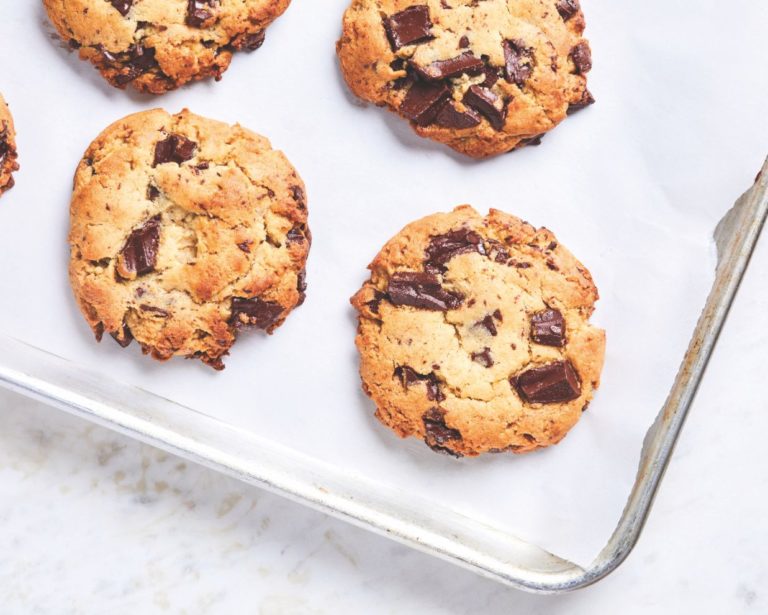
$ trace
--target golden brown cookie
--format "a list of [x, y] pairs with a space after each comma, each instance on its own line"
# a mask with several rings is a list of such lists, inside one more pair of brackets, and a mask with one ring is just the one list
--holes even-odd
[[70, 280], [81, 310], [99, 340], [106, 331], [123, 347], [135, 338], [145, 352], [162, 361], [177, 356], [196, 358], [219, 370], [240, 329], [250, 325], [272, 333], [304, 298], [304, 270], [310, 244], [304, 184], [283, 154], [272, 149], [268, 140], [237, 125], [231, 126], [183, 111], [175, 116], [159, 109], [133, 114], [111, 125], [90, 145], [77, 169], [71, 208], [71, 247]]
[[16, 135], [12, 116], [9, 107], [0, 93], [0, 195], [14, 186], [14, 179], [12, 175], [19, 167], [17, 160], [17, 152], [15, 138]]
[[586, 23], [577, 0], [353, 0], [343, 19], [343, 34], [336, 47], [344, 76], [351, 90], [362, 99], [390, 109], [405, 118], [419, 135], [445, 144], [462, 153], [479, 158], [495, 155], [526, 145], [538, 145], [542, 136], [563, 120], [566, 115], [595, 102], [588, 90], [585, 75], [592, 67], [590, 47], [582, 35]]
[[507, 451], [522, 453], [557, 443], [575, 425], [598, 387], [604, 358], [605, 333], [588, 322], [599, 295], [589, 273], [547, 229], [536, 229], [515, 217], [493, 209], [485, 218], [467, 205], [446, 214], [434, 214], [408, 225], [386, 244], [370, 266], [371, 278], [351, 300], [360, 315], [356, 343], [360, 353], [363, 388], [377, 405], [376, 417], [402, 437], [413, 436], [424, 440], [432, 449], [460, 456]]
[[48, 14], [62, 38], [78, 51], [82, 59], [91, 61], [111, 85], [123, 89], [130, 83], [139, 91], [160, 94], [192, 81], [213, 77], [218, 80], [227, 69], [235, 51], [258, 49], [264, 41], [266, 28], [286, 10], [291, 0], [43, 0]]

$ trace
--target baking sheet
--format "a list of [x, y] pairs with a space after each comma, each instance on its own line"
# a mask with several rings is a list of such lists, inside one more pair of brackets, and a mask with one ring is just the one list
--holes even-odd
[[[768, 23], [768, 8], [746, 0], [732, 1], [724, 12], [720, 3], [618, 3], [584, 0], [595, 65], [589, 84], [599, 103], [565, 122], [537, 147], [478, 164], [414, 136], [406, 125], [386, 112], [356, 104], [342, 85], [333, 50], [346, 0], [295, 0], [288, 12], [268, 32], [265, 47], [251, 55], [238, 55], [221, 83], [200, 83], [158, 99], [112, 90], [94, 70], [53, 41], [39, 2], [5, 3], [0, 8], [0, 45], [4, 51], [0, 87], [15, 113], [21, 156], [16, 188], [0, 200], [1, 285], [0, 330], [16, 337], [323, 460], [400, 489], [404, 502], [414, 493], [483, 520], [584, 565], [600, 550], [619, 516], [634, 478], [643, 435], [663, 402], [713, 277], [714, 253], [710, 235], [718, 219], [752, 179], [763, 158], [768, 129], [764, 114], [768, 85], [761, 25]], [[499, 456], [464, 461], [436, 455], [418, 441], [401, 441], [374, 421], [371, 404], [360, 391], [353, 341], [355, 322], [348, 298], [366, 277], [365, 266], [384, 242], [410, 220], [465, 202], [483, 211], [496, 206], [550, 229], [590, 268], [602, 294], [594, 322], [608, 329], [608, 350], [602, 388], [577, 428], [557, 447], [523, 457]], [[241, 337], [222, 375], [183, 359], [161, 366], [109, 342], [96, 346], [70, 295], [66, 277], [68, 204], [73, 171], [87, 144], [109, 123], [128, 113], [161, 105], [173, 113], [185, 106], [200, 114], [242, 124], [267, 136], [290, 157], [307, 183], [314, 244], [308, 268], [308, 300], [271, 339], [257, 332]]]

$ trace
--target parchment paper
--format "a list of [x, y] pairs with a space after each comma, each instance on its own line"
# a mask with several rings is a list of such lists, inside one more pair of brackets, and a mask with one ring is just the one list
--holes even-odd
[[[635, 475], [643, 435], [665, 399], [713, 277], [714, 255], [710, 235], [717, 221], [752, 180], [768, 149], [766, 45], [767, 4], [748, 0], [686, 2], [583, 0], [595, 62], [589, 85], [598, 102], [549, 133], [542, 146], [477, 164], [414, 136], [406, 124], [382, 110], [355, 103], [343, 86], [333, 52], [346, 0], [297, 0], [268, 32], [265, 47], [251, 55], [239, 54], [221, 83], [200, 83], [157, 99], [111, 89], [92, 68], [52, 40], [40, 1], [4, 2], [0, 8], [0, 87], [16, 116], [21, 156], [16, 188], [0, 199], [0, 330], [74, 360], [330, 462], [401, 488], [404, 501], [414, 492], [506, 529], [579, 563], [587, 563], [604, 544], [620, 514]], [[559, 447], [522, 457], [505, 455], [462, 461], [434, 454], [418, 441], [401, 441], [372, 418], [373, 407], [360, 391], [354, 345], [355, 322], [348, 300], [366, 277], [365, 267], [387, 239], [413, 219], [466, 202], [483, 211], [494, 206], [550, 228], [592, 271], [602, 296], [594, 320], [609, 332], [604, 384], [581, 422]], [[308, 185], [311, 225], [315, 241], [308, 268], [309, 299], [272, 338], [256, 333], [241, 337], [222, 375], [183, 359], [162, 366], [142, 357], [135, 346], [125, 352], [108, 339], [98, 346], [74, 305], [66, 279], [68, 208], [73, 172], [86, 146], [107, 124], [129, 113], [156, 106], [175, 112], [185, 106], [208, 117], [240, 123], [268, 136], [296, 165]]]

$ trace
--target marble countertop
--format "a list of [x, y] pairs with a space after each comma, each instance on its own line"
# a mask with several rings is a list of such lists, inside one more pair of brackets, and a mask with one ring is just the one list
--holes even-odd
[[768, 450], [762, 437], [768, 432], [768, 399], [761, 387], [768, 355], [768, 240], [764, 239], [756, 254], [638, 547], [619, 570], [598, 585], [567, 596], [534, 596], [511, 590], [435, 559], [41, 405], [9, 393], [0, 392], [0, 607], [2, 615], [38, 613], [249, 613], [268, 615], [363, 613], [473, 613], [579, 614], [614, 613], [768, 613]]

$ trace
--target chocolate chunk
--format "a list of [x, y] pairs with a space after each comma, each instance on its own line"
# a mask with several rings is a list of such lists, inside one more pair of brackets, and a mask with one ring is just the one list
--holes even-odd
[[123, 16], [127, 15], [131, 8], [134, 0], [110, 0], [111, 5]]
[[284, 309], [279, 303], [270, 301], [264, 301], [258, 298], [245, 298], [235, 297], [232, 301], [230, 323], [233, 326], [238, 328], [242, 326], [253, 326], [266, 330], [277, 322], [283, 313]]
[[504, 126], [506, 111], [506, 107], [499, 108], [497, 105], [501, 99], [489, 89], [474, 85], [469, 88], [463, 99], [464, 104], [474, 108], [484, 115], [491, 125], [496, 130], [502, 130]]
[[110, 335], [122, 348], [128, 347], [134, 339], [131, 331], [127, 324], [123, 322], [121, 330], [115, 332], [111, 332]]
[[155, 268], [159, 243], [161, 215], [156, 215], [130, 234], [120, 253], [117, 268], [118, 275], [124, 279], [132, 279], [152, 272]]
[[231, 44], [233, 48], [239, 51], [254, 51], [260, 48], [264, 44], [266, 32], [263, 30], [258, 32], [246, 33], [239, 35], [233, 40]]
[[481, 120], [481, 116], [473, 109], [466, 106], [464, 111], [459, 111], [453, 101], [442, 106], [435, 119], [435, 123], [442, 127], [454, 129], [466, 129], [474, 127], [480, 124]]
[[503, 48], [505, 60], [505, 68], [506, 78], [509, 82], [514, 83], [521, 89], [533, 71], [532, 58], [532, 49], [525, 46], [525, 42], [519, 39], [513, 40], [507, 40], [503, 42]]
[[558, 0], [556, 7], [558, 12], [564, 21], [568, 21], [578, 12], [580, 8], [579, 4], [579, 0]]
[[179, 165], [188, 160], [194, 157], [197, 146], [196, 143], [188, 139], [182, 135], [172, 134], [156, 144], [153, 167], [166, 163], [173, 162]]
[[190, 26], [199, 28], [203, 26], [205, 22], [213, 18], [214, 14], [210, 9], [217, 5], [217, 0], [188, 0], [186, 19], [186, 24]]
[[471, 353], [471, 357], [473, 361], [482, 365], [487, 368], [493, 367], [494, 363], [491, 355], [490, 348], [486, 347], [480, 352], [475, 352]]
[[306, 197], [304, 189], [300, 185], [291, 186], [291, 194], [293, 199], [301, 209], [306, 206]]
[[446, 311], [458, 308], [462, 304], [463, 298], [456, 294], [451, 293], [442, 288], [437, 276], [429, 273], [415, 272], [396, 272], [389, 281], [387, 293], [390, 301], [397, 306], [401, 305], [436, 311]]
[[497, 336], [498, 332], [495, 324], [495, 320], [503, 322], [502, 313], [497, 308], [493, 314], [489, 314], [479, 322], [475, 323], [475, 326], [479, 327], [483, 327], [493, 336]]
[[555, 309], [549, 309], [534, 314], [531, 318], [531, 339], [536, 343], [548, 346], [563, 347], [566, 342], [566, 328], [564, 319], [562, 313]]
[[384, 27], [392, 49], [396, 51], [405, 46], [431, 39], [431, 29], [432, 25], [428, 5], [415, 5], [383, 19]]
[[464, 73], [475, 74], [479, 74], [484, 69], [484, 63], [469, 50], [456, 57], [445, 60], [438, 60], [433, 62], [426, 66], [421, 66], [412, 61], [410, 65], [417, 74], [423, 79], [430, 81], [437, 81], [457, 76]]
[[423, 382], [426, 384], [426, 388], [427, 398], [431, 401], [442, 401], [446, 398], [440, 389], [440, 384], [434, 372], [426, 375], [420, 374], [409, 366], [398, 366], [394, 371], [394, 376], [400, 380], [404, 388], [408, 390], [411, 385]]
[[385, 299], [386, 295], [377, 290], [374, 290], [374, 298], [366, 303], [371, 311], [375, 314], [379, 314], [379, 310], [381, 301]]
[[302, 269], [297, 276], [297, 285], [296, 287], [299, 294], [299, 298], [296, 304], [296, 308], [300, 306], [305, 302], [307, 285], [306, 278], [306, 269]]
[[10, 137], [9, 129], [7, 123], [3, 122], [3, 128], [0, 132], [0, 165], [4, 162], [7, 155], [11, 152]]
[[567, 114], [570, 115], [595, 103], [595, 99], [589, 91], [585, 89], [582, 94], [581, 99], [577, 102], [570, 104], [567, 110]]
[[164, 318], [171, 316], [169, 312], [163, 309], [145, 304], [141, 304], [139, 307], [142, 312], [152, 313]]
[[523, 400], [532, 403], [558, 403], [570, 401], [579, 397], [581, 393], [581, 387], [578, 376], [570, 361], [561, 361], [527, 370], [511, 380]]
[[545, 134], [546, 133], [541, 133], [543, 134], [536, 135], [532, 137], [521, 139], [520, 143], [519, 143], [518, 147], [531, 146], [535, 147], [540, 145]]
[[155, 201], [160, 195], [160, 192], [158, 188], [153, 185], [149, 185], [147, 191], [147, 199], [151, 201]]
[[119, 58], [107, 50], [100, 46], [99, 49], [104, 59], [111, 65], [122, 72], [112, 77], [118, 86], [124, 86], [137, 78], [153, 69], [158, 67], [155, 57], [155, 49], [138, 44], [133, 46], [124, 54], [120, 54]]
[[503, 70], [492, 66], [486, 66], [484, 74], [485, 74], [485, 80], [479, 85], [483, 88], [491, 88], [503, 75]]
[[470, 42], [468, 37], [465, 35], [460, 38], [459, 44], [459, 48], [461, 49], [469, 47]]
[[495, 240], [490, 239], [486, 241], [487, 247], [487, 254], [490, 259], [500, 264], [507, 264], [510, 259], [510, 254], [503, 244]]
[[248, 254], [251, 252], [250, 248], [254, 241], [248, 240], [245, 241], [237, 244], [237, 247], [242, 251]]
[[477, 232], [467, 228], [461, 228], [445, 234], [431, 237], [430, 242], [425, 252], [424, 266], [427, 272], [434, 273], [442, 273], [446, 271], [448, 261], [461, 254], [475, 252], [485, 255], [485, 250], [482, 238]]
[[303, 224], [295, 224], [291, 229], [286, 236], [288, 243], [300, 243], [304, 241], [305, 237], [304, 233], [305, 227]]
[[581, 41], [571, 49], [569, 56], [573, 62], [576, 70], [576, 74], [585, 74], [591, 70], [592, 66], [591, 52], [589, 44], [585, 41]]
[[450, 91], [445, 83], [431, 83], [416, 81], [408, 91], [400, 107], [400, 112], [403, 116], [421, 126], [425, 126], [431, 123], [450, 96]]
[[460, 431], [447, 427], [445, 420], [445, 410], [436, 407], [427, 411], [422, 417], [425, 429], [425, 441], [430, 448], [443, 452], [447, 452], [454, 454], [444, 448], [449, 441], [461, 440], [462, 438]]

